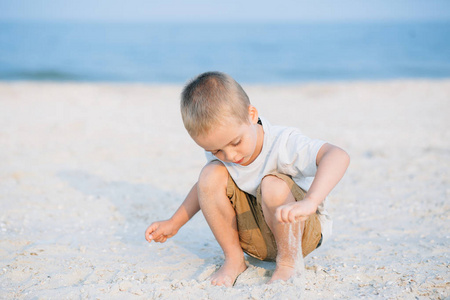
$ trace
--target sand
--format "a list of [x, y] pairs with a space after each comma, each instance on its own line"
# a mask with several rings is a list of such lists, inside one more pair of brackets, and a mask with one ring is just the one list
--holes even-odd
[[273, 123], [298, 127], [309, 136], [326, 140], [347, 150], [353, 160], [346, 175], [329, 197], [330, 211], [334, 219], [334, 233], [330, 240], [306, 258], [306, 286], [297, 280], [266, 285], [276, 265], [246, 257], [249, 267], [239, 278], [234, 288], [213, 287], [205, 279], [221, 265], [224, 257], [200, 212], [175, 236], [164, 244], [146, 243], [143, 232], [151, 222], [170, 217], [194, 183], [205, 160], [203, 153], [187, 134], [181, 122], [178, 105], [180, 85], [38, 83], [0, 83], [0, 299], [332, 299], [444, 299], [450, 297], [449, 255], [450, 249], [450, 80], [402, 80], [379, 82], [343, 82], [281, 86], [244, 86], [259, 112]]

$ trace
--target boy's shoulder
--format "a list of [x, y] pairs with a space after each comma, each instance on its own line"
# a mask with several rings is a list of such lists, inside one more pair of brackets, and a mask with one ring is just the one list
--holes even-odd
[[300, 128], [281, 125], [275, 125], [271, 124], [268, 120], [262, 117], [259, 119], [263, 122], [262, 123], [265, 133], [266, 134], [275, 138], [278, 137], [283, 137], [288, 138], [288, 139], [299, 135], [303, 135], [302, 131], [299, 129]]
[[262, 121], [266, 126], [264, 127], [267, 139], [265, 142], [265, 144], [272, 148], [271, 151], [276, 152], [283, 153], [289, 156], [294, 156], [298, 154], [298, 150], [301, 149], [307, 150], [308, 149], [317, 149], [321, 147], [325, 142], [325, 141], [318, 139], [314, 139], [307, 136], [298, 128], [294, 127], [278, 125], [273, 125], [265, 119], [263, 117]]

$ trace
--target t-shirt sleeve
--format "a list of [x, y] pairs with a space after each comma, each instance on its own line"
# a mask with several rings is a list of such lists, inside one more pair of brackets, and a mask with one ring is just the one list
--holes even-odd
[[317, 169], [316, 161], [317, 155], [320, 149], [326, 142], [321, 140], [309, 138], [298, 131], [293, 131], [284, 138], [285, 140], [280, 143], [281, 146], [279, 150], [278, 169], [282, 173], [290, 175], [294, 177], [311, 177], [315, 176]]

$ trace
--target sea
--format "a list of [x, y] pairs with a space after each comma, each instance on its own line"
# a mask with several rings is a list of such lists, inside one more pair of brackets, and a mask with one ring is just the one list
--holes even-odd
[[404, 22], [302, 23], [80, 23], [68, 22], [15, 22], [0, 22], [0, 81], [23, 81], [132, 82], [172, 84], [182, 83], [200, 73], [213, 70], [226, 72], [242, 83], [292, 83], [315, 81], [400, 79], [409, 78], [450, 78], [450, 21]]

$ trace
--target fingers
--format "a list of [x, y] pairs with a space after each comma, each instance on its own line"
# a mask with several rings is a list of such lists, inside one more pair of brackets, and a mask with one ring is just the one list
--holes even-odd
[[164, 243], [167, 239], [168, 237], [162, 234], [161, 234], [156, 237], [154, 239], [155, 242]]
[[147, 229], [145, 233], [145, 237], [148, 242], [151, 242], [152, 240], [156, 242], [160, 242], [163, 236], [160, 229], [160, 225], [157, 221], [156, 223], [151, 224]]
[[281, 210], [280, 215], [282, 224], [283, 223], [289, 223], [290, 221], [289, 222], [290, 209], [285, 207], [282, 207]]
[[279, 206], [281, 207], [278, 207], [275, 213], [275, 217], [278, 222], [283, 223], [291, 223], [295, 222], [295, 216], [292, 212], [292, 211], [291, 207], [283, 206]]
[[301, 221], [305, 221], [308, 217], [308, 215], [303, 215], [298, 209], [298, 207], [293, 204], [287, 204], [289, 205], [285, 205], [281, 206], [276, 210], [275, 215], [276, 220], [281, 223], [295, 223]]
[[158, 227], [159, 226], [155, 223], [153, 223], [146, 229], [145, 234], [145, 239], [149, 242], [151, 242], [154, 238], [153, 234], [156, 230]]
[[292, 212], [294, 211], [290, 210], [287, 217], [289, 223], [294, 223], [298, 220], [296, 220], [296, 215]]
[[168, 238], [168, 236], [163, 234], [162, 231], [160, 224], [157, 222], [152, 224], [147, 228], [147, 229], [145, 233], [145, 237], [148, 242], [154, 241], [157, 242], [164, 243]]
[[281, 211], [280, 207], [276, 209], [275, 214], [275, 220], [281, 223], [283, 223], [283, 221], [281, 215]]

